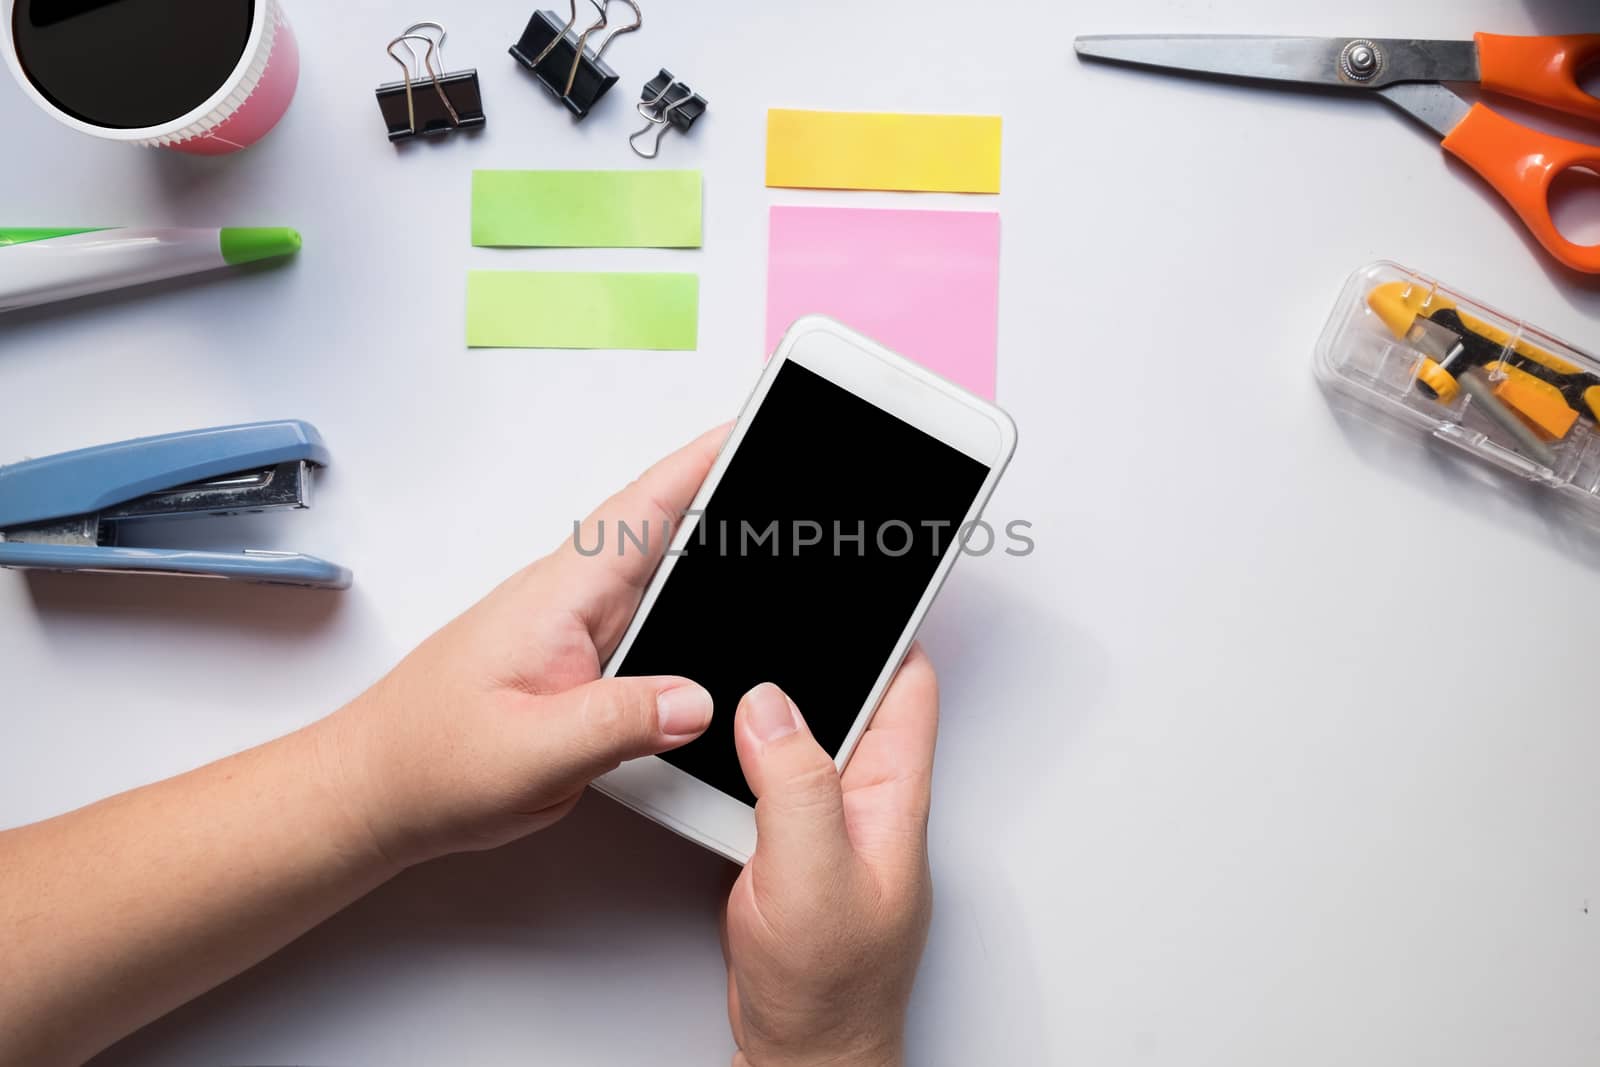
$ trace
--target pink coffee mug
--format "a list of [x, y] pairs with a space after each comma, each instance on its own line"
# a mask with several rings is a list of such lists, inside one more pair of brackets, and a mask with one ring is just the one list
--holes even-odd
[[[75, 69], [70, 58], [52, 73], [55, 84], [31, 69], [27, 58], [19, 52], [19, 7], [25, 0], [2, 0], [5, 61], [23, 90], [41, 108], [68, 127], [105, 139], [202, 155], [222, 155], [256, 144], [281, 118], [291, 102], [298, 79], [299, 55], [295, 39], [278, 0], [254, 0], [249, 15], [248, 37], [226, 77], [202, 100], [179, 115], [140, 125], [94, 122], [94, 116], [78, 113], [65, 101]], [[118, 12], [107, 12], [120, 0], [26, 0], [35, 25], [55, 26], [76, 18], [90, 27], [110, 27]], [[227, 55], [208, 56], [212, 68], [220, 73], [234, 57], [232, 48]], [[142, 42], [129, 40], [128, 45], [134, 55]], [[170, 43], [173, 34], [164, 29], [163, 43]], [[245, 29], [241, 12], [238, 30]]]

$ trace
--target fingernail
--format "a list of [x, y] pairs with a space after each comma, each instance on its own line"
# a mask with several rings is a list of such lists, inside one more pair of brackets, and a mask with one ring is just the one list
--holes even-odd
[[661, 732], [668, 737], [680, 737], [700, 734], [709, 724], [713, 714], [713, 698], [707, 690], [697, 685], [689, 684], [660, 693], [656, 699]]
[[799, 727], [798, 711], [781, 689], [770, 683], [763, 683], [750, 691], [746, 698], [749, 705], [749, 721], [756, 738], [763, 743], [773, 742], [796, 732]]

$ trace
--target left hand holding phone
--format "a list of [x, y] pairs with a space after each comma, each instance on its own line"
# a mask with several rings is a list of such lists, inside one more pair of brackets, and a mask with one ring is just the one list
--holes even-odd
[[[382, 681], [325, 722], [341, 787], [387, 860], [400, 867], [455, 852], [493, 848], [549, 826], [571, 811], [591, 780], [628, 760], [677, 748], [704, 732], [713, 712], [711, 695], [689, 679], [670, 677], [600, 679], [602, 665], [615, 649], [666, 546], [656, 535], [646, 549], [581, 556], [572, 541], [517, 574], [417, 648]], [[600, 507], [584, 524], [584, 543], [595, 543], [597, 523], [648, 523], [652, 532], [677, 523], [709, 471], [728, 429], [714, 430], [662, 461]]]

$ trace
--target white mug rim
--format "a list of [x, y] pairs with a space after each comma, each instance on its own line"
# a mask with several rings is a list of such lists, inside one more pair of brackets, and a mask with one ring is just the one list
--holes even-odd
[[232, 72], [219, 88], [199, 106], [171, 121], [155, 126], [132, 129], [118, 129], [87, 123], [63, 111], [42, 94], [23, 70], [16, 48], [12, 26], [16, 0], [0, 0], [0, 34], [3, 38], [4, 59], [15, 80], [35, 104], [62, 123], [80, 132], [110, 140], [125, 142], [144, 142], [170, 136], [204, 119], [222, 105], [246, 75], [265, 32], [272, 5], [268, 0], [252, 0], [252, 24], [246, 43]]

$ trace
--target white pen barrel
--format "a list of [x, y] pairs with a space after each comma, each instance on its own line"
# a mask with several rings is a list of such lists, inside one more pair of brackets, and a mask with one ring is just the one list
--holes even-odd
[[226, 267], [217, 229], [119, 228], [70, 235], [0, 247], [0, 312]]

